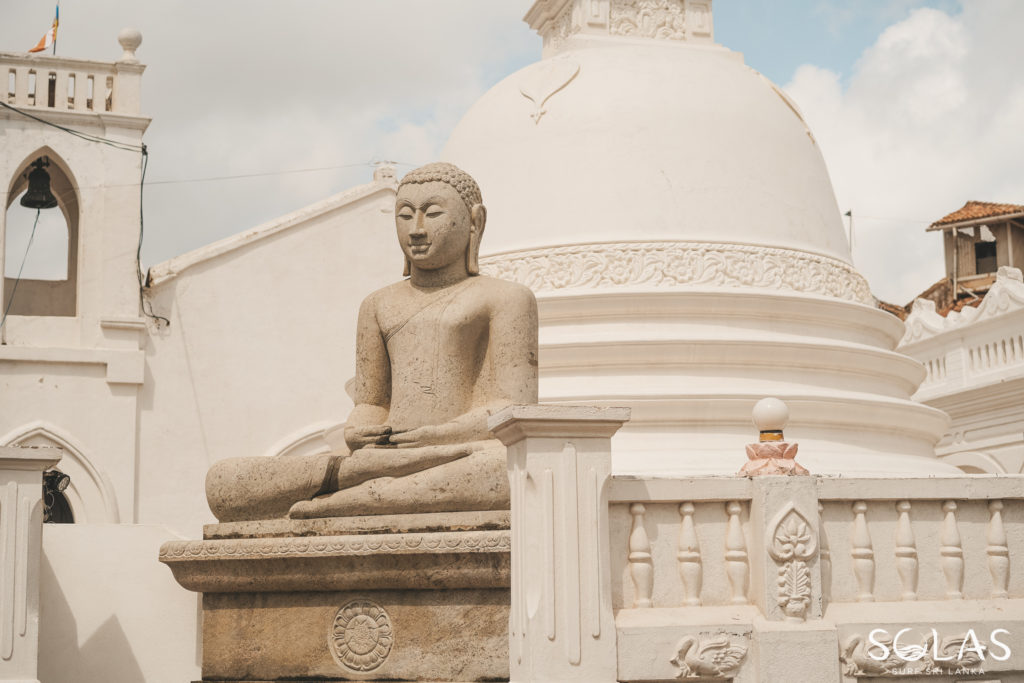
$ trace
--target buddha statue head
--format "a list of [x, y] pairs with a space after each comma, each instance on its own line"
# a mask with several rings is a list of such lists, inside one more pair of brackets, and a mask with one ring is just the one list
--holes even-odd
[[429, 270], [447, 266], [456, 258], [463, 258], [467, 275], [479, 275], [479, 247], [486, 220], [486, 210], [482, 203], [481, 193], [475, 179], [451, 163], [437, 162], [428, 164], [410, 172], [403, 177], [397, 191], [395, 216], [399, 240], [405, 256], [404, 275], [410, 276], [414, 262], [419, 269]]

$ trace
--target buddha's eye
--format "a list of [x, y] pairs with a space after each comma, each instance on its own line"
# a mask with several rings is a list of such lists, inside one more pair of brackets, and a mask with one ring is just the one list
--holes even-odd
[[408, 220], [412, 219], [414, 215], [412, 210], [408, 207], [404, 207], [399, 210], [398, 217], [403, 219]]
[[436, 218], [444, 213], [442, 208], [436, 205], [432, 205], [426, 210], [425, 215], [429, 218]]

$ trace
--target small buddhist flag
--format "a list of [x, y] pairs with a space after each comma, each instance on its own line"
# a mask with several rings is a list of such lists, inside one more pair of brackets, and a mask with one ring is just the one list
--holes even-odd
[[54, 46], [54, 54], [55, 52], [55, 46], [59, 21], [59, 5], [58, 5], [55, 12], [55, 17], [52, 26], [35, 47], [32, 48], [28, 51], [33, 53], [43, 51], [52, 45]]

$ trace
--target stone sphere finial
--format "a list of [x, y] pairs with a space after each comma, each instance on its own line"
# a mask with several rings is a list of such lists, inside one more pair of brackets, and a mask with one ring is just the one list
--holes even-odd
[[[776, 398], [764, 398], [757, 402], [754, 407], [752, 413], [753, 422], [762, 435], [762, 440], [781, 440], [784, 427], [788, 424], [789, 412], [787, 405], [782, 401]], [[778, 435], [773, 439], [765, 439], [764, 436], [769, 435]]]
[[776, 475], [809, 475], [808, 470], [794, 460], [798, 449], [798, 444], [784, 442], [783, 428], [788, 424], [789, 412], [787, 405], [777, 398], [764, 398], [756, 403], [752, 412], [753, 421], [760, 432], [758, 443], [748, 444], [746, 450], [748, 460], [737, 474], [747, 476]]
[[138, 61], [135, 52], [142, 43], [142, 34], [138, 29], [127, 27], [121, 30], [118, 35], [118, 41], [124, 52], [118, 62], [137, 63]]

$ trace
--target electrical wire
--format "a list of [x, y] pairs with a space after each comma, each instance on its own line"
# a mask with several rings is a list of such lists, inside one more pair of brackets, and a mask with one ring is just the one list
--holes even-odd
[[86, 133], [57, 124], [40, 117], [32, 114], [10, 104], [0, 101], [0, 106], [48, 126], [61, 130], [74, 136], [90, 142], [94, 142], [108, 145], [112, 147], [126, 151], [141, 151], [142, 147], [138, 145], [134, 145]]
[[[184, 183], [216, 181], [283, 175], [302, 173], [344, 169], [368, 166], [373, 167], [377, 162], [365, 162], [333, 166], [261, 172], [235, 175], [206, 177], [189, 179], [176, 179], [151, 181], [149, 185], [179, 184]], [[414, 166], [412, 164], [405, 164], [397, 162], [385, 162], [400, 165]]]
[[163, 321], [169, 328], [170, 320], [153, 312], [151, 303], [145, 299], [145, 284], [141, 263], [141, 255], [144, 233], [144, 210], [143, 206], [146, 169], [148, 165], [148, 150], [144, 142], [141, 146], [142, 159], [141, 164], [141, 176], [139, 185], [140, 199], [139, 230], [139, 235], [136, 258], [137, 272], [139, 290], [140, 308], [143, 314], [157, 321]]
[[[148, 181], [148, 186], [161, 185], [195, 183], [286, 175], [311, 172], [317, 172], [362, 167], [373, 167], [379, 163], [385, 163], [400, 166], [415, 167], [419, 165], [403, 162], [396, 162], [371, 160], [371, 161], [333, 166], [259, 172], [244, 174], [161, 180], [152, 180]], [[80, 185], [70, 186], [76, 191], [98, 189], [106, 189], [124, 187], [134, 187], [137, 183], [121, 183], [86, 186]]]
[[23, 258], [20, 267], [5, 308], [2, 318], [0, 318], [0, 329], [5, 323], [11, 308], [18, 285], [20, 282], [29, 251], [32, 245], [40, 217], [41, 209], [37, 208], [37, 212]]

